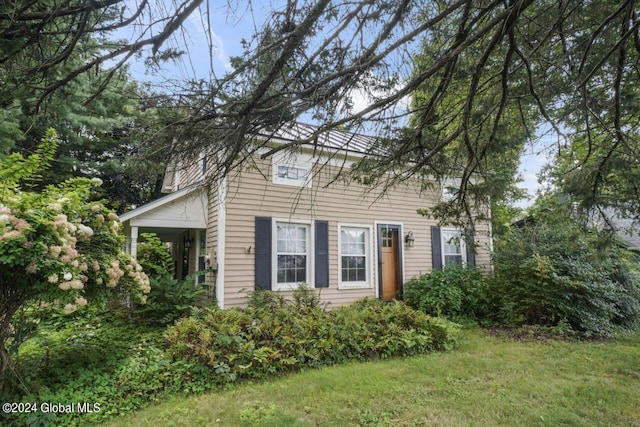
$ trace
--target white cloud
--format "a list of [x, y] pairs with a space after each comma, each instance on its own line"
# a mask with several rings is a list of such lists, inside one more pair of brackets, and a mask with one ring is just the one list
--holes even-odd
[[216, 32], [211, 31], [211, 37], [213, 45], [213, 51], [219, 62], [221, 63], [225, 70], [231, 70], [232, 68], [229, 57], [225, 50], [224, 45], [222, 38], [215, 33]]
[[207, 19], [200, 9], [197, 13], [191, 14], [188, 18], [188, 23], [195, 31], [189, 33], [192, 40], [192, 45], [189, 49], [189, 54], [193, 60], [199, 62], [206, 58], [207, 60], [211, 54], [214, 61], [213, 67], [220, 66], [226, 71], [232, 69], [229, 56], [226, 52], [223, 40], [219, 35], [214, 32], [212, 28], [208, 28]]
[[[403, 88], [403, 82], [399, 82], [389, 88], [383, 88], [384, 80], [373, 76], [369, 76], [361, 82], [359, 86], [349, 92], [348, 96], [351, 102], [350, 114], [356, 114], [361, 112], [376, 102], [390, 96]], [[410, 96], [405, 96], [394, 103], [384, 115], [389, 116], [403, 113], [407, 111], [410, 104]], [[340, 106], [346, 110], [346, 104]], [[374, 110], [371, 114], [377, 114]]]

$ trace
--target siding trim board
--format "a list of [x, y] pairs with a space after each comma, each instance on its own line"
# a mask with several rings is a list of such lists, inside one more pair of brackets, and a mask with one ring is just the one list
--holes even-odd
[[226, 178], [221, 178], [217, 190], [217, 206], [218, 210], [217, 221], [217, 252], [215, 257], [217, 265], [216, 282], [216, 298], [219, 308], [225, 308], [225, 271], [226, 249], [226, 193], [227, 189]]

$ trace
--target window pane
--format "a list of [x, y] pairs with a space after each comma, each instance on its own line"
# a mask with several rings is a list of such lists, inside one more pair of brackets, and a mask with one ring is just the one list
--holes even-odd
[[295, 180], [299, 180], [302, 181], [306, 179], [308, 172], [306, 169], [293, 167], [292, 166], [278, 165], [277, 174], [279, 178]]
[[341, 233], [341, 250], [343, 254], [350, 254], [365, 255], [365, 230], [342, 230]]
[[453, 255], [461, 255], [461, 249], [460, 234], [455, 232], [446, 232], [446, 231], [442, 233], [443, 239], [443, 251], [446, 256], [448, 254]]
[[307, 241], [307, 227], [295, 225], [277, 225], [277, 253], [295, 253], [302, 254], [306, 253], [307, 247], [306, 243]]
[[342, 281], [366, 281], [366, 257], [354, 256], [342, 256]]
[[462, 256], [460, 255], [445, 255], [445, 265], [450, 264], [462, 264]]
[[285, 255], [277, 254], [277, 283], [298, 283], [307, 281], [307, 275], [306, 273], [307, 265], [306, 261], [308, 256], [304, 255]]

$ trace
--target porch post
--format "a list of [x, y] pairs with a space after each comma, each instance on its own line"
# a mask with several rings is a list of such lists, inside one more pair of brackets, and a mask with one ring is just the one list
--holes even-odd
[[135, 258], [137, 255], [137, 249], [138, 231], [138, 227], [136, 226], [131, 226], [130, 247], [130, 254]]

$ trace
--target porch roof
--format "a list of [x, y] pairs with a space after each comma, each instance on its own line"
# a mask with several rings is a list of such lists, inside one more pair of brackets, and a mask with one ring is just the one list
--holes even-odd
[[206, 228], [207, 221], [208, 198], [205, 184], [199, 183], [184, 188], [121, 215], [120, 219], [125, 227], [171, 228], [185, 229], [196, 228]]

